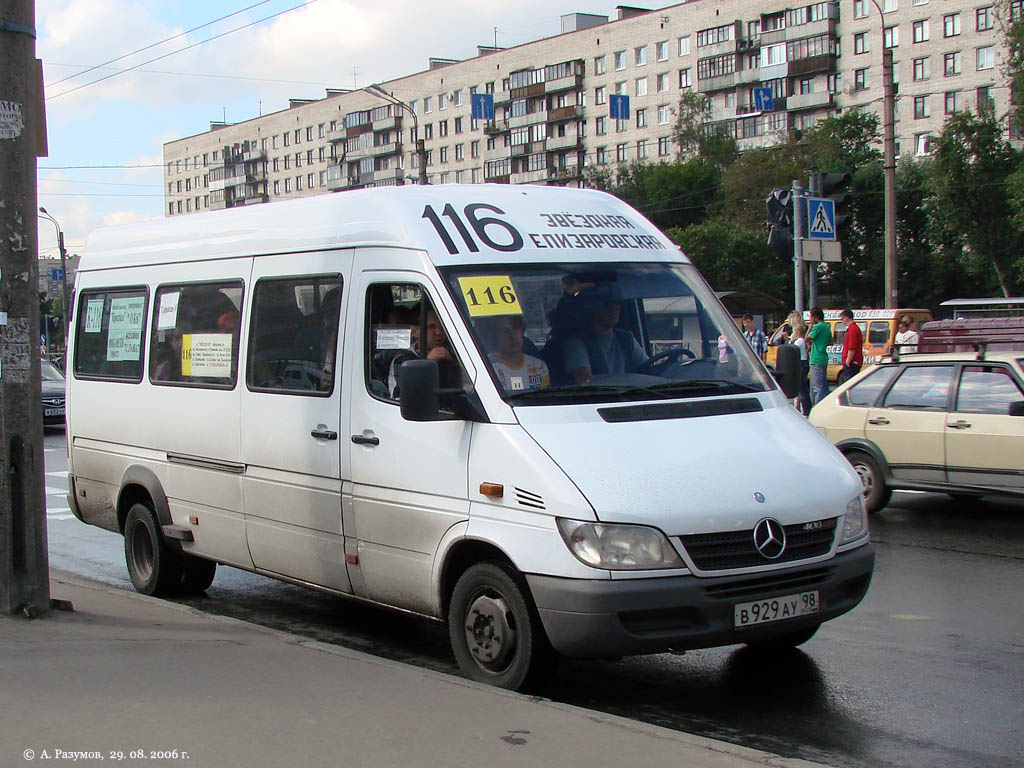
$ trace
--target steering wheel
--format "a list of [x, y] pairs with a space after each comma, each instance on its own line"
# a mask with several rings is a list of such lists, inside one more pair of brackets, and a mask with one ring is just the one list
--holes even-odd
[[[663, 351], [650, 358], [644, 363], [636, 369], [635, 373], [644, 373], [653, 374], [665, 370], [670, 366], [677, 363], [684, 365], [696, 360], [696, 356], [691, 350], [681, 347], [675, 347]], [[679, 363], [680, 358], [688, 358], [685, 362]]]

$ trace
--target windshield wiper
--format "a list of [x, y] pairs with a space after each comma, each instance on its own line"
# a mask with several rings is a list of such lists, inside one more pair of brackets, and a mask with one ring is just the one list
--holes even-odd
[[506, 400], [513, 400], [531, 398], [542, 398], [579, 395], [604, 397], [609, 396], [627, 396], [640, 395], [648, 397], [652, 396], [663, 399], [671, 396], [645, 387], [579, 384], [557, 386], [512, 393], [504, 395]]
[[691, 380], [670, 382], [654, 385], [647, 389], [662, 394], [666, 394], [699, 390], [731, 390], [743, 392], [760, 392], [765, 390], [749, 385], [722, 379], [699, 379]]

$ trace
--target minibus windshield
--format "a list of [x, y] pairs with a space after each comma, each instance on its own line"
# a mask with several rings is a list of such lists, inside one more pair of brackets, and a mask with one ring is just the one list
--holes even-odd
[[766, 370], [749, 348], [736, 326], [692, 265], [660, 263], [554, 263], [448, 267], [441, 271], [499, 391], [512, 404], [523, 405], [703, 397], [767, 391], [774, 386]]

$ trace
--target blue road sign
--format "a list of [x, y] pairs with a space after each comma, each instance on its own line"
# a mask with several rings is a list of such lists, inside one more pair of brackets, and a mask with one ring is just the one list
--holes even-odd
[[64, 279], [64, 269], [56, 268], [51, 270], [51, 281], [56, 282], [62, 282]]
[[613, 94], [609, 96], [610, 117], [613, 119], [629, 119], [630, 113], [629, 96], [625, 94]]
[[830, 199], [808, 198], [807, 202], [808, 208], [808, 237], [812, 240], [836, 240], [836, 234], [834, 201]]
[[480, 93], [471, 94], [471, 119], [476, 120], [494, 120], [494, 98], [492, 94]]
[[771, 88], [765, 87], [752, 88], [755, 108], [758, 111], [773, 111], [773, 96]]

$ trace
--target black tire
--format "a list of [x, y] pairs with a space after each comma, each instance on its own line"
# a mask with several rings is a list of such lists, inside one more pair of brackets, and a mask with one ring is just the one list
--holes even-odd
[[971, 505], [978, 501], [981, 497], [979, 494], [959, 493], [948, 493], [947, 495], [954, 501], [960, 504], [967, 505]]
[[846, 454], [846, 457], [860, 477], [862, 484], [865, 503], [868, 513], [874, 513], [886, 506], [891, 497], [892, 490], [887, 487], [879, 465], [869, 454], [859, 451], [851, 451]]
[[468, 679], [502, 688], [519, 691], [534, 690], [551, 670], [555, 655], [546, 637], [539, 617], [521, 577], [510, 567], [500, 562], [486, 562], [473, 565], [462, 574], [453, 590], [448, 617], [450, 640], [459, 667]]
[[814, 636], [820, 627], [819, 624], [807, 628], [747, 644], [752, 649], [761, 652], [775, 652], [794, 648], [807, 642]]
[[174, 594], [180, 587], [182, 576], [180, 561], [168, 548], [162, 536], [157, 518], [153, 510], [143, 503], [136, 503], [129, 509], [124, 528], [124, 541], [126, 561], [130, 578], [137, 591], [150, 596], [164, 596]]
[[212, 584], [216, 574], [217, 562], [185, 554], [180, 558], [182, 575], [181, 584], [181, 591], [186, 594], [197, 594], [205, 592]]

